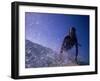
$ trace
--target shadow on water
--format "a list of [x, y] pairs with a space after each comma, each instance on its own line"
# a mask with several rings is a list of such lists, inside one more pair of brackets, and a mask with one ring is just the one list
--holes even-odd
[[81, 61], [78, 61], [78, 65], [89, 65], [89, 63]]

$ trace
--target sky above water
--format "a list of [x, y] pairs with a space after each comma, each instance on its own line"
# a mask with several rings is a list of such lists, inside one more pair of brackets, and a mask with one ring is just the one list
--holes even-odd
[[78, 40], [78, 41], [81, 45], [81, 47], [79, 47], [79, 52], [83, 59], [87, 62], [89, 61], [89, 16], [87, 15], [74, 15], [62, 14], [58, 14], [42, 13], [26, 12], [25, 13], [25, 39], [27, 39], [35, 43], [37, 43], [43, 46], [53, 49], [55, 51], [59, 52], [64, 38], [67, 34], [68, 36], [69, 30], [71, 27], [75, 27], [76, 28], [76, 32]]

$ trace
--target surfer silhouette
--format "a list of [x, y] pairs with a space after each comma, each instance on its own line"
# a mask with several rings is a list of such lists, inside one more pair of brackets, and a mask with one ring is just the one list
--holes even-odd
[[79, 46], [76, 33], [76, 30], [73, 26], [69, 31], [69, 35], [65, 36], [65, 37], [62, 44], [60, 52], [62, 54], [64, 50], [67, 51], [74, 47], [74, 45], [76, 49], [75, 60], [77, 63], [78, 51], [78, 44]]

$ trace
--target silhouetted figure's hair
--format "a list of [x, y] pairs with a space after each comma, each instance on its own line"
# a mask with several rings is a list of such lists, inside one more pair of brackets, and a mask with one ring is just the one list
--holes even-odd
[[76, 30], [73, 26], [69, 31], [69, 35], [65, 36], [65, 37], [63, 41], [60, 53], [63, 53], [64, 49], [66, 51], [70, 50], [74, 45], [76, 48], [76, 53], [75, 60], [77, 63], [78, 50], [78, 43], [76, 34]]

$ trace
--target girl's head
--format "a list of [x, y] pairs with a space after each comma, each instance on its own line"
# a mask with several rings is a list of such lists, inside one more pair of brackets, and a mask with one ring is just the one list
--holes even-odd
[[69, 31], [69, 34], [71, 37], [76, 35], [76, 31], [75, 27], [71, 27]]

